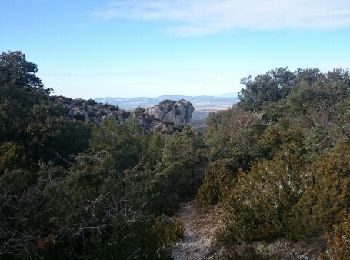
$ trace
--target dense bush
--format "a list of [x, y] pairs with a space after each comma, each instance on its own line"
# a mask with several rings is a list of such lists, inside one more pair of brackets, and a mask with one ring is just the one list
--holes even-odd
[[327, 249], [326, 255], [329, 259], [336, 260], [350, 259], [350, 218], [348, 217], [347, 217], [340, 223], [334, 226], [333, 230], [326, 235], [327, 242], [328, 246], [328, 251]]
[[328, 256], [332, 259], [347, 259], [349, 255], [350, 173], [350, 77], [348, 71], [338, 70], [323, 74], [317, 69], [299, 69], [294, 72], [281, 68], [256, 77], [243, 79], [244, 88], [240, 94], [240, 102], [230, 109], [209, 115], [204, 137], [189, 127], [170, 136], [157, 133], [144, 135], [134, 118], [124, 123], [112, 120], [94, 126], [68, 119], [64, 108], [49, 96], [52, 89], [45, 89], [37, 74], [37, 66], [27, 61], [21, 51], [0, 54], [0, 258], [7, 259], [168, 259], [170, 245], [183, 236], [183, 226], [173, 216], [183, 202], [196, 198], [204, 208], [220, 203], [224, 206], [225, 226], [222, 239], [228, 247], [237, 242], [247, 243], [260, 240], [270, 241], [277, 238], [307, 239], [328, 234]]
[[237, 178], [237, 182], [233, 188], [227, 190], [223, 199], [226, 211], [226, 216], [225, 220], [228, 234], [235, 241], [270, 240], [277, 237], [285, 235], [287, 230], [286, 218], [289, 211], [299, 198], [303, 188], [303, 180], [301, 180], [298, 170], [290, 166], [288, 158], [283, 159], [277, 159], [270, 161], [262, 161], [254, 165], [249, 173], [241, 173]]
[[78, 122], [72, 122], [66, 118], [64, 108], [60, 105], [53, 102], [49, 97], [51, 89], [45, 89], [41, 81], [35, 74], [38, 70], [36, 65], [25, 60], [25, 55], [20, 52], [9, 52], [0, 55], [0, 146], [11, 143], [12, 148], [7, 151], [5, 157], [0, 159], [0, 170], [10, 165], [1, 166], [10, 163], [11, 150], [15, 149], [19, 151], [16, 155], [22, 157], [18, 161], [22, 165], [28, 167], [36, 167], [38, 161], [54, 161], [60, 164], [66, 164], [71, 161], [70, 155], [80, 152], [87, 148], [90, 134], [89, 127]]
[[[240, 94], [240, 102], [231, 109], [210, 115], [208, 119], [208, 128], [204, 139], [208, 147], [210, 160], [203, 183], [199, 190], [198, 197], [204, 206], [219, 202], [224, 204], [226, 226], [223, 238], [229, 246], [237, 242], [245, 242], [261, 240], [271, 240], [282, 237], [307, 240], [313, 237], [319, 237], [326, 231], [330, 231], [333, 225], [341, 222], [349, 213], [349, 174], [350, 170], [349, 161], [349, 109], [350, 77], [348, 71], [338, 69], [327, 73], [322, 73], [317, 69], [299, 69], [294, 72], [283, 69], [277, 69], [253, 78], [249, 77], [241, 82], [246, 85]], [[229, 172], [220, 167], [222, 160], [233, 162]], [[231, 178], [230, 182], [222, 181]], [[339, 259], [344, 259], [340, 253]]]
[[207, 168], [205, 170], [204, 180], [198, 191], [197, 195], [197, 199], [200, 205], [205, 208], [215, 205], [221, 200], [224, 192], [228, 187], [231, 187], [234, 176], [232, 177], [231, 162], [227, 160], [223, 160], [219, 161], [216, 161], [208, 164]]
[[171, 218], [163, 213], [173, 214], [181, 202], [193, 198], [201, 181], [201, 167], [204, 145], [199, 136], [191, 128], [172, 136], [165, 136], [158, 134], [143, 135], [136, 121], [132, 119], [123, 124], [113, 120], [105, 120], [103, 124], [94, 126], [69, 120], [62, 106], [49, 97], [50, 89], [45, 89], [36, 74], [37, 68], [35, 64], [26, 61], [22, 52], [4, 53], [0, 56], [0, 244], [0, 258], [7, 259], [169, 259], [168, 247], [183, 236], [183, 226], [175, 219]]
[[[90, 148], [85, 152], [75, 157], [75, 162], [69, 168], [65, 168], [51, 164], [42, 164], [36, 172], [23, 170], [7, 171], [0, 177], [1, 197], [1, 240], [4, 246], [0, 254], [14, 259], [35, 256], [41, 258], [60, 259], [64, 258], [73, 259], [126, 259], [131, 256], [138, 259], [164, 259], [167, 253], [166, 248], [182, 236], [183, 229], [181, 224], [162, 215], [168, 206], [164, 204], [164, 208], [154, 208], [147, 193], [152, 180], [158, 181], [155, 171], [151, 176], [145, 175], [139, 168], [142, 163], [142, 151], [148, 151], [145, 147], [130, 154], [132, 142], [127, 146], [118, 146], [119, 142], [115, 141], [110, 142], [104, 146], [105, 150], [96, 150], [101, 136], [106, 136], [105, 128], [109, 128], [112, 123], [107, 121], [106, 124], [94, 130]], [[183, 180], [179, 183], [180, 173], [186, 174], [186, 168], [181, 168], [180, 172], [174, 171], [171, 178], [162, 179], [162, 185], [173, 188], [172, 193], [165, 193], [159, 203], [165, 204], [174, 193], [179, 199], [178, 203], [187, 198], [188, 190], [184, 190]], [[109, 132], [108, 140], [112, 140], [111, 136], [117, 139], [123, 140], [129, 136], [129, 132], [125, 130], [125, 126], [114, 125], [114, 131]], [[114, 153], [118, 151], [127, 157], [123, 157], [123, 167], [131, 170], [125, 171], [120, 166], [120, 153]], [[153, 142], [143, 141], [135, 142], [139, 147]], [[194, 176], [188, 175], [186, 180], [192, 180]], [[159, 196], [156, 189], [152, 196]], [[130, 149], [124, 154], [121, 149]], [[179, 186], [171, 187], [177, 181]], [[149, 137], [139, 135], [140, 139]]]
[[170, 215], [174, 214], [179, 207], [180, 203], [195, 198], [197, 190], [202, 181], [203, 169], [206, 164], [205, 147], [201, 137], [190, 128], [186, 128], [181, 132], [165, 137], [164, 145], [158, 161], [153, 168], [148, 167], [143, 167], [144, 174], [148, 178], [146, 189], [146, 204], [154, 211], [160, 213], [166, 213]]
[[324, 230], [328, 230], [334, 223], [338, 223], [349, 214], [350, 206], [350, 144], [347, 142], [343, 143], [339, 143], [328, 155], [320, 157], [314, 164], [313, 171], [313, 183], [307, 188], [302, 197], [295, 205], [291, 213], [292, 220], [290, 230], [294, 235], [298, 234], [304, 236], [316, 234]]
[[234, 107], [226, 111], [221, 111], [215, 114], [209, 114], [207, 122], [207, 128], [204, 139], [208, 147], [209, 152], [208, 156], [210, 161], [229, 159], [231, 160], [232, 168], [236, 171], [240, 169], [246, 170], [250, 168], [252, 162], [258, 155], [257, 139], [266, 127], [258, 115], [248, 111], [245, 111], [238, 107]]

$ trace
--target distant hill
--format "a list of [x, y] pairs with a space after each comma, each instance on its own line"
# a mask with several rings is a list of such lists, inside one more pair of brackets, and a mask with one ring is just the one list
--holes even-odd
[[133, 110], [138, 107], [145, 107], [145, 108], [153, 106], [157, 104], [161, 101], [167, 99], [173, 100], [177, 100], [184, 99], [190, 101], [194, 106], [197, 112], [213, 112], [225, 109], [230, 107], [238, 101], [238, 97], [236, 93], [226, 93], [226, 94], [215, 96], [209, 96], [205, 95], [197, 96], [175, 95], [164, 95], [154, 98], [137, 97], [133, 98], [116, 98], [112, 97], [100, 98], [95, 98], [95, 102], [106, 103], [113, 105], [116, 105], [123, 109], [129, 110]]

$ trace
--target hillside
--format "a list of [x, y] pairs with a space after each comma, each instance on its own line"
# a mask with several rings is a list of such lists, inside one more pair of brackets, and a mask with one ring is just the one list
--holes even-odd
[[[8, 52], [0, 55], [0, 259], [11, 259], [207, 259], [346, 259], [350, 258], [350, 76], [347, 70], [337, 69], [324, 73], [317, 69], [308, 68], [291, 71], [286, 68], [277, 68], [260, 75], [243, 79], [244, 86], [239, 96], [239, 102], [228, 109], [209, 114], [205, 133], [199, 133], [186, 124], [191, 120], [193, 109], [191, 102], [166, 100], [148, 109], [136, 109], [133, 114], [115, 106], [99, 104], [92, 100], [75, 100], [52, 96], [52, 89], [45, 88], [37, 74], [37, 65], [28, 61], [22, 52]], [[145, 131], [144, 121], [152, 120], [151, 131]]]

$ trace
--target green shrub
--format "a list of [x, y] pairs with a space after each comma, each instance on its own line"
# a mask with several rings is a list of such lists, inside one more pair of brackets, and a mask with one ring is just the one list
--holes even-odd
[[162, 215], [155, 219], [154, 223], [152, 226], [150, 231], [147, 236], [147, 248], [153, 248], [152, 252], [156, 252], [156, 256], [161, 259], [170, 258], [170, 253], [168, 249], [173, 244], [184, 237], [184, 226], [180, 221], [176, 219], [172, 219], [164, 215]]
[[328, 154], [319, 158], [314, 164], [313, 169], [313, 184], [308, 187], [301, 198], [292, 209], [289, 215], [289, 225], [290, 235], [296, 238], [302, 236], [311, 236], [323, 231], [324, 229], [328, 230], [335, 224], [339, 222], [349, 214], [350, 204], [350, 143], [346, 142], [341, 142]]
[[25, 155], [24, 148], [21, 146], [15, 143], [11, 142], [7, 142], [0, 144], [0, 176], [7, 168], [7, 170], [11, 170], [20, 168], [21, 166], [25, 165]]
[[197, 194], [197, 199], [200, 205], [206, 208], [214, 205], [218, 203], [222, 198], [223, 191], [229, 187], [227, 186], [231, 186], [233, 179], [232, 173], [230, 169], [230, 160], [221, 160], [219, 161], [212, 162], [206, 167], [203, 183], [200, 187]]
[[238, 177], [237, 182], [232, 188], [227, 190], [224, 195], [226, 234], [228, 240], [241, 241], [270, 240], [284, 235], [286, 230], [285, 218], [289, 210], [297, 200], [301, 190], [301, 180], [297, 171], [288, 165], [288, 160], [284, 160], [279, 157], [271, 161], [262, 161], [254, 165], [249, 173], [241, 173]]

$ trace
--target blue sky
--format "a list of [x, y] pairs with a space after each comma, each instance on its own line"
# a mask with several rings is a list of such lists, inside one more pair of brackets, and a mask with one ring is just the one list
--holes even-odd
[[346, 0], [279, 0], [82, 0], [0, 0], [0, 22], [2, 31], [0, 38], [0, 51], [22, 50], [29, 60], [39, 65], [39, 74], [46, 86], [54, 89], [56, 94], [85, 98], [110, 96], [114, 97], [157, 96], [165, 94], [212, 95], [239, 91], [242, 87], [239, 80], [246, 76], [265, 72], [276, 67], [288, 67], [293, 70], [299, 67], [318, 67], [324, 71], [337, 67], [350, 68], [350, 1]]

